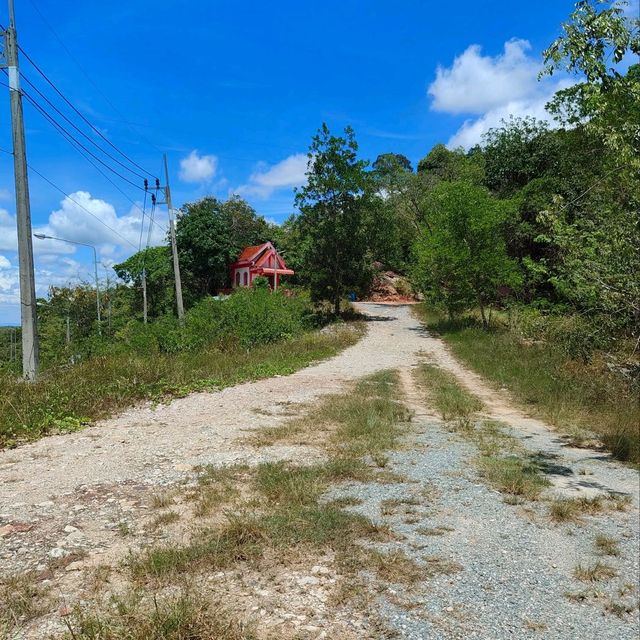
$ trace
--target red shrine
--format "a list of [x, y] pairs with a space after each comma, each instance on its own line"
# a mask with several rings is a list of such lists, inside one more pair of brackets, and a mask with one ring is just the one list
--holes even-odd
[[271, 289], [276, 290], [280, 284], [281, 276], [286, 275], [293, 275], [294, 271], [287, 268], [285, 262], [269, 241], [261, 245], [246, 247], [241, 253], [237, 261], [230, 266], [233, 288], [251, 286], [255, 277], [262, 276], [268, 278]]

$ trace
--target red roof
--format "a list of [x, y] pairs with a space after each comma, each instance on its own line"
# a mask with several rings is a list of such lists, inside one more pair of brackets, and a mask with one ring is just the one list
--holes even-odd
[[267, 242], [260, 245], [246, 247], [243, 249], [236, 262], [250, 261], [253, 257], [261, 252], [266, 246], [271, 244]]

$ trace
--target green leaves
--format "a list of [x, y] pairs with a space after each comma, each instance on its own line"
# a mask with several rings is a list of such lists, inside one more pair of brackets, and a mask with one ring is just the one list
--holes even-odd
[[431, 196], [429, 216], [432, 224], [430, 229], [423, 228], [416, 245], [416, 264], [414, 276], [429, 301], [445, 307], [451, 316], [478, 304], [482, 309], [500, 298], [500, 291], [516, 288], [521, 284], [521, 278], [516, 262], [507, 255], [503, 232], [506, 221], [513, 213], [513, 205], [507, 201], [500, 201], [491, 196], [486, 189], [462, 182], [443, 182], [436, 187]]
[[338, 313], [341, 299], [348, 291], [362, 288], [370, 277], [369, 270], [370, 259], [367, 254], [368, 244], [366, 234], [367, 212], [372, 202], [375, 185], [371, 175], [366, 172], [367, 162], [357, 159], [357, 145], [353, 130], [347, 126], [344, 131], [344, 136], [333, 136], [324, 123], [311, 142], [306, 185], [296, 193], [296, 203], [301, 212], [298, 223], [301, 236], [305, 238], [302, 256], [303, 274], [310, 287], [314, 300], [330, 300]]

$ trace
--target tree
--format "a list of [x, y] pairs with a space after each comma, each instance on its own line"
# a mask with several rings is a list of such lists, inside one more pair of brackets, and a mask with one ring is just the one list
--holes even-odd
[[229, 265], [236, 260], [243, 247], [264, 242], [269, 239], [270, 227], [263, 218], [257, 215], [254, 209], [238, 196], [234, 196], [225, 203], [213, 197], [206, 197], [197, 202], [184, 204], [179, 213], [176, 228], [176, 236], [187, 304], [192, 304], [204, 295], [216, 293], [220, 289], [229, 285]]
[[564, 70], [587, 80], [555, 94], [548, 107], [560, 122], [571, 125], [581, 122], [602, 136], [609, 148], [619, 156], [620, 166], [629, 165], [637, 171], [640, 165], [640, 66], [633, 64], [624, 75], [618, 66], [627, 54], [640, 55], [640, 19], [626, 17], [624, 10], [625, 2], [598, 0], [581, 0], [572, 14], [569, 22], [563, 24], [563, 34], [554, 41], [544, 53], [545, 68], [542, 73], [550, 75], [559, 70]]
[[145, 249], [131, 256], [123, 262], [113, 267], [117, 276], [126, 283], [133, 286], [135, 293], [131, 305], [138, 313], [142, 313], [142, 272], [145, 271], [149, 317], [158, 317], [172, 311], [175, 298], [174, 291], [174, 276], [170, 250], [168, 246], [159, 246]]
[[485, 160], [485, 185], [500, 196], [510, 196], [534, 179], [554, 174], [557, 170], [560, 141], [555, 133], [549, 129], [547, 124], [532, 117], [516, 118], [512, 117], [507, 121], [503, 121], [501, 128], [492, 128], [483, 136], [484, 146], [483, 152]]
[[436, 144], [427, 155], [418, 164], [418, 173], [424, 173], [436, 176], [441, 180], [450, 181], [466, 181], [476, 184], [482, 184], [484, 177], [484, 160], [482, 154], [471, 152], [467, 155], [462, 149], [450, 150], [442, 144]]
[[372, 166], [373, 169], [379, 178], [385, 178], [386, 176], [393, 175], [399, 172], [413, 172], [411, 161], [402, 154], [394, 153], [379, 154]]
[[313, 299], [332, 301], [336, 315], [340, 310], [341, 299], [348, 291], [366, 286], [370, 280], [370, 258], [367, 253], [366, 225], [368, 209], [374, 189], [372, 178], [366, 171], [367, 162], [357, 159], [357, 144], [353, 130], [349, 127], [345, 128], [343, 136], [333, 136], [324, 122], [311, 142], [308, 158], [307, 184], [296, 193], [296, 203], [301, 212], [298, 222], [302, 234], [305, 238], [304, 249], [304, 276], [309, 285]]
[[423, 228], [415, 247], [416, 261], [414, 280], [427, 299], [446, 308], [450, 316], [477, 305], [480, 309], [483, 325], [488, 326], [486, 307], [499, 300], [501, 291], [517, 288], [521, 281], [516, 261], [507, 255], [503, 232], [506, 221], [513, 213], [513, 204], [496, 199], [485, 188], [462, 182], [455, 183], [443, 182], [436, 187], [431, 197], [430, 214], [432, 229]]

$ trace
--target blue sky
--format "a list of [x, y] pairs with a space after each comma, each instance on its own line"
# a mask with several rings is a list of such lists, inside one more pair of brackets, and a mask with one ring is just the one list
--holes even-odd
[[[130, 0], [124, 3], [15, 0], [19, 43], [81, 112], [118, 147], [151, 173], [160, 173], [162, 151], [168, 154], [174, 206], [210, 194], [225, 198], [235, 192], [247, 198], [260, 214], [279, 222], [293, 211], [292, 189], [304, 179], [304, 157], [311, 137], [323, 120], [336, 132], [346, 125], [354, 126], [362, 156], [373, 160], [381, 152], [396, 151], [416, 162], [438, 141], [467, 147], [480, 140], [482, 132], [509, 114], [544, 116], [543, 103], [564, 80], [556, 78], [537, 83], [541, 51], [553, 40], [574, 5], [571, 0], [457, 2], [345, 0], [258, 2], [187, 2]], [[39, 231], [98, 246], [102, 278], [111, 266], [134, 251], [139, 242], [141, 215], [129, 200], [142, 204], [142, 192], [112, 175], [126, 197], [101, 176], [27, 103], [25, 111], [29, 163], [75, 201], [70, 201], [32, 172], [30, 179], [33, 225]], [[0, 324], [18, 322], [12, 158], [0, 152]], [[90, 251], [56, 242], [35, 240], [38, 292], [44, 295], [49, 285], [89, 280], [91, 273]], [[23, 57], [22, 73], [81, 126], [85, 125], [60, 101]], [[0, 149], [11, 150], [7, 88], [0, 87], [6, 98], [0, 101]], [[80, 203], [118, 232], [114, 234], [75, 203]], [[161, 242], [163, 233], [158, 225], [151, 241]], [[0, 7], [0, 23], [7, 25], [6, 9]], [[48, 22], [71, 54], [64, 50]]]

